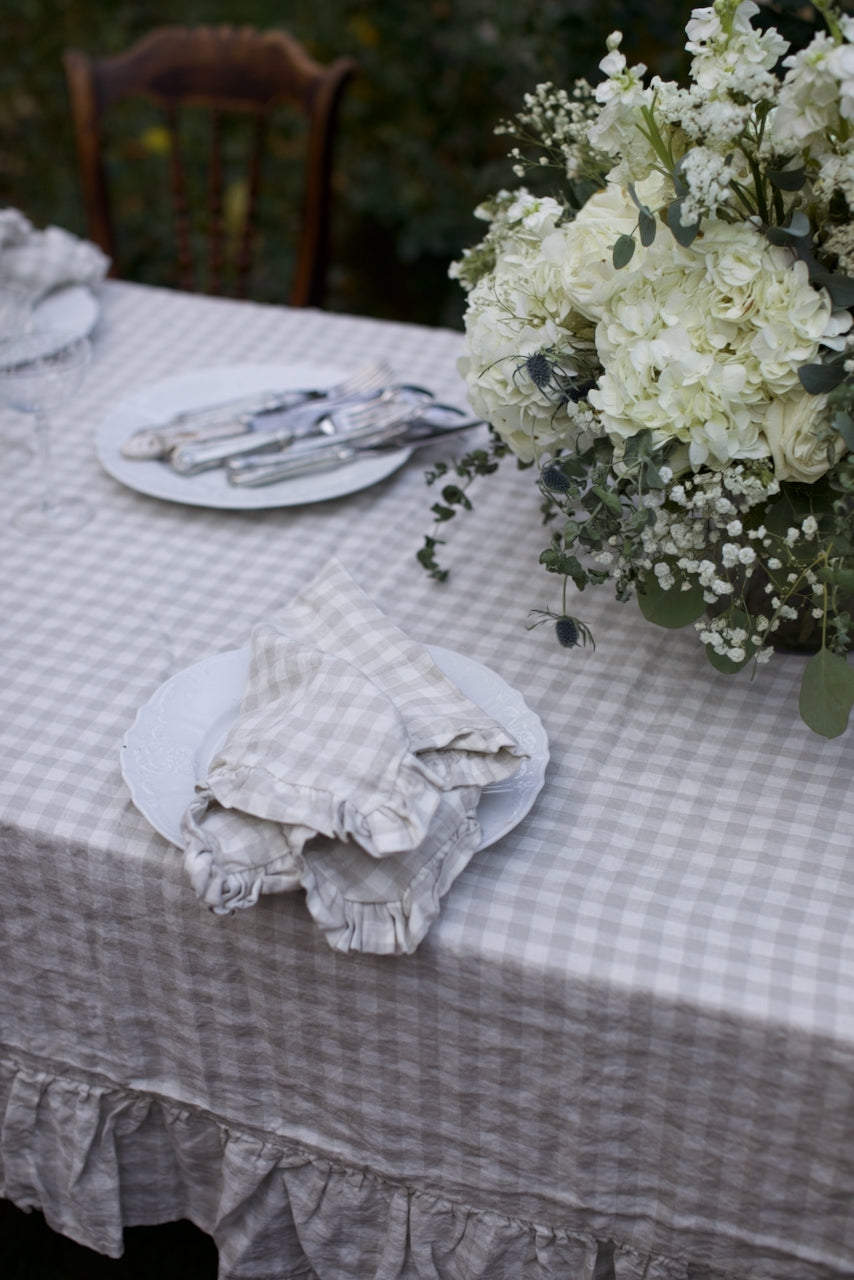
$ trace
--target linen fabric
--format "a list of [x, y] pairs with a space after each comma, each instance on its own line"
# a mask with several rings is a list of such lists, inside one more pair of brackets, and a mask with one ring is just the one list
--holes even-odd
[[[566, 652], [545, 627], [526, 630], [530, 608], [556, 606], [560, 585], [536, 566], [545, 540], [535, 483], [509, 461], [469, 490], [474, 510], [442, 527], [447, 583], [431, 581], [414, 559], [432, 522], [429, 450], [373, 489], [311, 506], [236, 513], [159, 502], [117, 484], [98, 464], [92, 433], [121, 400], [169, 377], [247, 362], [318, 364], [337, 377], [382, 354], [396, 374], [461, 405], [460, 332], [312, 311], [294, 311], [105, 281], [91, 375], [57, 422], [54, 459], [64, 487], [90, 497], [98, 517], [73, 535], [52, 541], [19, 538], [2, 525], [4, 571], [0, 578], [0, 955], [0, 1194], [93, 1249], [119, 1257], [124, 1227], [189, 1218], [217, 1242], [220, 1280], [783, 1280], [851, 1280], [854, 1251], [854, 738], [819, 739], [797, 720], [802, 656], [779, 654], [752, 678], [714, 673], [693, 633], [654, 628], [604, 589], [568, 597], [598, 645]], [[520, 691], [547, 728], [552, 762], [530, 814], [456, 877], [428, 934], [411, 956], [344, 954], [328, 946], [300, 891], [262, 894], [253, 909], [217, 916], [196, 899], [177, 850], [137, 812], [120, 771], [121, 742], [138, 709], [168, 677], [209, 654], [243, 645], [255, 624], [273, 618], [336, 556], [387, 617], [421, 641], [471, 655]], [[0, 474], [6, 505], [39, 493], [35, 468]], [[157, 748], [168, 761], [176, 745], [166, 734]]]
[[13, 283], [21, 286], [38, 298], [62, 285], [79, 284], [94, 286], [104, 280], [111, 261], [94, 243], [80, 238], [60, 227], [52, 226], [38, 231], [26, 216], [15, 208], [0, 209], [0, 283]]
[[336, 949], [398, 954], [415, 950], [438, 912], [440, 898], [476, 851], [482, 833], [475, 814], [482, 788], [514, 773], [525, 755], [511, 735], [460, 692], [426, 652], [383, 615], [336, 559], [271, 624], [259, 624], [253, 632], [249, 676], [240, 709], [184, 817], [185, 864], [196, 894], [217, 913], [253, 906], [261, 894], [305, 887], [309, 909]]

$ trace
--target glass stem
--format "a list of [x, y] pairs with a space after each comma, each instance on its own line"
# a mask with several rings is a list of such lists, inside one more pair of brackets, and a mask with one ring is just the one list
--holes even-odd
[[53, 484], [53, 474], [50, 441], [50, 423], [48, 415], [43, 409], [35, 412], [35, 428], [36, 442], [41, 471], [43, 492], [42, 501], [42, 509], [48, 515], [56, 506]]

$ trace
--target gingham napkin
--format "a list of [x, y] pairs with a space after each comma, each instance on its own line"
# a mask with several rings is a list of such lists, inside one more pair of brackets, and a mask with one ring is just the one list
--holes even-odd
[[455, 688], [424, 649], [388, 620], [335, 560], [290, 606], [253, 631], [249, 677], [239, 712], [184, 817], [185, 867], [197, 895], [218, 914], [253, 905], [261, 894], [304, 888], [309, 910], [335, 948], [395, 954], [414, 950], [439, 910], [439, 900], [476, 851], [482, 834], [475, 813], [482, 788], [515, 772], [524, 755], [510, 734]]
[[96, 285], [104, 278], [111, 262], [96, 245], [58, 227], [52, 226], [37, 231], [26, 216], [13, 207], [0, 210], [0, 283], [16, 283], [30, 291], [36, 300], [57, 287], [68, 284]]

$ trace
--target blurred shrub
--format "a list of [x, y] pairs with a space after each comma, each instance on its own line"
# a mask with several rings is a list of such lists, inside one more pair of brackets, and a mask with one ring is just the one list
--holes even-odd
[[[346, 52], [361, 66], [344, 99], [338, 152], [333, 262], [329, 306], [337, 310], [457, 326], [463, 311], [460, 289], [446, 278], [448, 263], [481, 234], [471, 210], [484, 196], [512, 180], [503, 140], [493, 137], [494, 125], [520, 108], [522, 94], [544, 79], [566, 84], [581, 74], [596, 80], [606, 36], [615, 27], [625, 31], [625, 51], [666, 77], [680, 73], [683, 26], [691, 6], [663, 0], [384, 0], [371, 6], [357, 0], [293, 0], [287, 7], [270, 0], [15, 0], [0, 11], [0, 45], [7, 54], [0, 64], [0, 203], [20, 206], [39, 226], [51, 222], [83, 232], [61, 55], [70, 44], [99, 55], [117, 52], [154, 26], [174, 22], [287, 27], [322, 62]], [[162, 261], [171, 233], [159, 169], [164, 142], [156, 118], [134, 108], [128, 114], [129, 141], [116, 144], [112, 163], [120, 184], [116, 224], [128, 225], [126, 275], [150, 283], [171, 283]], [[253, 296], [262, 300], [285, 301], [290, 268], [287, 244], [292, 219], [283, 195], [293, 143], [285, 136], [278, 146], [275, 190], [263, 213], [261, 254], [265, 267], [253, 282]], [[228, 194], [235, 211], [244, 194], [238, 184]]]

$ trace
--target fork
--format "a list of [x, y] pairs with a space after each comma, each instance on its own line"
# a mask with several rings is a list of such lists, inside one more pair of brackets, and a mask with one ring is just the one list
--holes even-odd
[[192, 441], [173, 449], [169, 460], [174, 470], [182, 475], [191, 476], [216, 467], [233, 458], [268, 454], [288, 446], [298, 449], [303, 442], [308, 449], [314, 448], [318, 439], [355, 429], [364, 430], [399, 422], [412, 415], [414, 407], [432, 400], [432, 392], [409, 384], [390, 388], [364, 401], [353, 402], [353, 395], [298, 407], [283, 416], [282, 426], [267, 432], [257, 430], [199, 443]]
[[440, 405], [435, 407], [442, 411], [446, 422], [430, 421], [431, 405], [414, 418], [389, 419], [385, 426], [348, 432], [308, 449], [288, 449], [278, 456], [263, 455], [230, 459], [226, 464], [228, 483], [238, 487], [260, 487], [282, 480], [334, 469], [359, 459], [399, 449], [416, 449], [461, 431], [484, 425], [484, 420], [470, 417], [452, 406]]
[[242, 434], [251, 431], [254, 418], [270, 413], [284, 411], [313, 403], [336, 402], [377, 393], [387, 386], [391, 377], [391, 370], [384, 360], [370, 362], [331, 387], [323, 389], [281, 391], [265, 390], [212, 405], [180, 411], [164, 422], [140, 428], [134, 432], [121, 448], [123, 457], [141, 460], [164, 459], [182, 444]]

